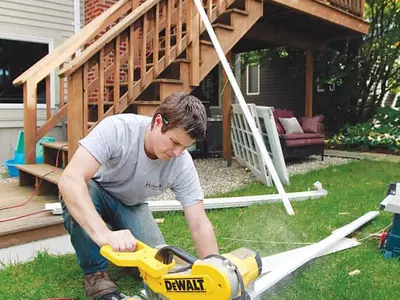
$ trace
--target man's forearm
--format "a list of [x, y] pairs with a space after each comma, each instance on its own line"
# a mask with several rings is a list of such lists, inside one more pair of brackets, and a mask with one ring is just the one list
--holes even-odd
[[192, 238], [194, 242], [199, 258], [203, 258], [210, 254], [217, 254], [219, 253], [216, 239], [214, 231], [212, 226], [210, 222], [207, 217], [207, 220], [203, 222], [201, 226], [199, 226], [192, 231]]
[[59, 183], [59, 187], [69, 212], [72, 216], [91, 238], [94, 242], [100, 246], [102, 245], [101, 239], [103, 234], [108, 230], [107, 226], [100, 216], [97, 212], [90, 197], [86, 181], [77, 179], [67, 175], [62, 178]]

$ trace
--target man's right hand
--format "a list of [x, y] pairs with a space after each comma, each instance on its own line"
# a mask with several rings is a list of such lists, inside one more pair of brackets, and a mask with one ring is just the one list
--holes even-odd
[[110, 245], [113, 249], [114, 251], [119, 252], [135, 251], [136, 249], [137, 243], [135, 238], [132, 234], [130, 230], [126, 229], [122, 230], [116, 231], [110, 231], [110, 230], [106, 233], [101, 236], [103, 237], [99, 237], [99, 241], [96, 243], [101, 247], [105, 245]]

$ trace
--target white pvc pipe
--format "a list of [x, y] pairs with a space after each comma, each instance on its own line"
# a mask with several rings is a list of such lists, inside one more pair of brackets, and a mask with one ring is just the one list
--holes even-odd
[[[82, 0], [74, 0], [74, 32], [75, 34], [79, 32], [81, 28], [81, 18], [80, 1]], [[79, 56], [81, 52], [81, 48], [76, 51], [76, 56]]]
[[80, 7], [80, 0], [74, 0], [74, 31], [75, 33], [79, 32], [79, 31], [81, 27]]
[[[279, 194], [272, 194], [268, 195], [264, 195], [248, 196], [238, 197], [216, 198], [207, 198], [203, 201], [205, 209], [216, 209], [238, 207], [246, 207], [250, 205], [254, 205], [266, 203], [275, 203], [280, 201], [281, 197]], [[162, 200], [158, 201], [148, 201], [149, 208], [152, 212], [161, 211], [175, 211], [183, 209], [182, 205], [179, 201], [175, 200]], [[328, 193], [326, 190], [322, 189], [321, 190], [313, 191], [302, 192], [288, 193], [287, 196], [290, 201], [301, 201], [309, 199], [315, 199], [326, 196]]]
[[371, 211], [347, 225], [332, 232], [332, 234], [315, 245], [313, 245], [313, 249], [306, 253], [297, 257], [291, 262], [273, 270], [272, 272], [256, 280], [253, 287], [249, 292], [252, 299], [256, 299], [264, 292], [281, 280], [297, 269], [311, 260], [317, 257], [332, 247], [345, 237], [374, 218], [379, 215], [379, 211]]
[[200, 0], [193, 0], [196, 6], [207, 31], [214, 46], [218, 56], [225, 71], [238, 101], [241, 107], [252, 132], [256, 143], [259, 148], [265, 162], [281, 198], [288, 214], [294, 216], [294, 212], [289, 200], [273, 164], [263, 141], [256, 127], [256, 125], [247, 106], [246, 102], [238, 84], [235, 79], [234, 75], [226, 58], [222, 48], [218, 40], [201, 2]]

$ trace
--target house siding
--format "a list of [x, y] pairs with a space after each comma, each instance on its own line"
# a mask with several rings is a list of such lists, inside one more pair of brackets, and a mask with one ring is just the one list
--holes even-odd
[[[294, 110], [297, 115], [304, 115], [305, 107], [305, 76], [304, 69], [299, 69], [298, 65], [305, 65], [305, 58], [299, 58], [295, 59], [282, 59], [275, 61], [265, 61], [260, 67], [260, 88], [259, 95], [246, 95], [246, 67], [242, 65], [241, 86], [242, 91], [247, 103], [253, 103], [257, 105], [272, 106], [278, 108]], [[292, 71], [296, 66], [296, 72]]]
[[[54, 49], [74, 33], [74, 0], [0, 0], [0, 38], [34, 42], [46, 42], [50, 44], [50, 49]], [[19, 130], [23, 130], [23, 110], [22, 105], [0, 105], [0, 141], [3, 146], [0, 149], [0, 164], [12, 157]], [[44, 108], [38, 108], [38, 113], [37, 118], [39, 127], [46, 119], [46, 113]], [[57, 128], [48, 134], [59, 139], [62, 135], [60, 129]], [[81, 26], [84, 26], [84, 0], [81, 0]], [[58, 96], [58, 84], [56, 81], [55, 103], [59, 103]]]

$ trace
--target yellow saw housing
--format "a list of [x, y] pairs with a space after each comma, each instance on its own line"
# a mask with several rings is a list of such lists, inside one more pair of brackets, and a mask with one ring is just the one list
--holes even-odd
[[[245, 248], [241, 248], [230, 253], [222, 255], [213, 255], [200, 260], [178, 248], [167, 246], [167, 248], [156, 249], [148, 246], [139, 241], [136, 252], [114, 252], [110, 246], [104, 246], [100, 249], [102, 255], [117, 266], [134, 267], [138, 267], [145, 283], [148, 285], [152, 292], [163, 296], [167, 299], [174, 300], [195, 300], [199, 299], [222, 300], [227, 300], [236, 299], [244, 293], [244, 289], [259, 276], [261, 269], [261, 260], [259, 256], [251, 250]], [[172, 254], [186, 263], [186, 266], [178, 268], [174, 259], [170, 257], [166, 259], [165, 253]], [[163, 255], [159, 254], [164, 251]]]

